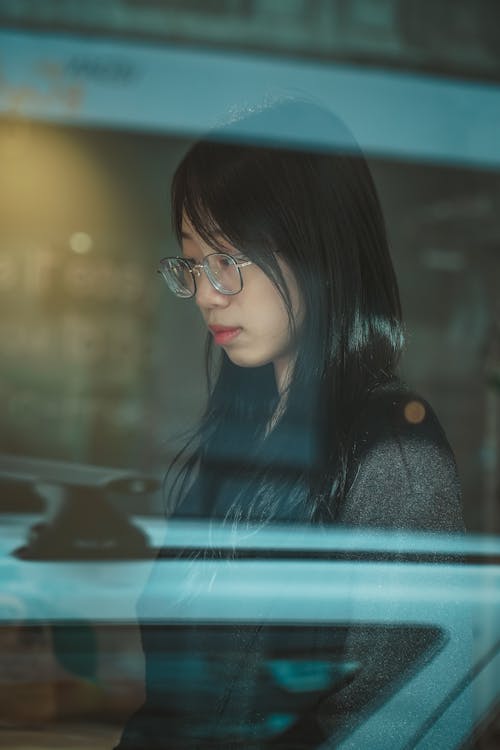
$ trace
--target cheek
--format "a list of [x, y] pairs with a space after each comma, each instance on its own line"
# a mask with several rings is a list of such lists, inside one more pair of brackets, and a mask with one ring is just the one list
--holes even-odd
[[266, 338], [272, 337], [282, 336], [289, 331], [289, 319], [285, 303], [279, 293], [270, 282], [267, 282], [266, 288], [259, 291], [252, 303], [252, 313], [251, 317], [255, 328], [259, 330]]
[[[233, 304], [239, 307], [243, 319], [247, 322], [248, 332], [252, 332], [258, 338], [254, 338], [254, 344], [260, 343], [264, 348], [275, 342], [282, 346], [286, 345], [291, 336], [290, 321], [286, 303], [278, 290], [261, 269], [255, 269], [253, 277], [248, 278], [248, 282], [241, 295], [234, 298]], [[296, 331], [298, 331], [304, 317], [302, 298], [294, 276], [286, 264], [281, 261], [280, 266], [286, 284], [288, 289], [292, 315]]]
[[252, 342], [255, 348], [256, 353], [270, 361], [284, 354], [292, 345], [292, 333], [288, 313], [284, 303], [279, 295], [259, 305], [257, 314], [254, 320], [255, 326], [253, 330]]

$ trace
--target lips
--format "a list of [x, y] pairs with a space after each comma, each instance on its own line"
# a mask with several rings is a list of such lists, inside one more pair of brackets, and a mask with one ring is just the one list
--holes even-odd
[[210, 325], [209, 329], [213, 336], [214, 342], [218, 345], [224, 346], [229, 343], [238, 336], [241, 331], [241, 327], [230, 327], [218, 325]]

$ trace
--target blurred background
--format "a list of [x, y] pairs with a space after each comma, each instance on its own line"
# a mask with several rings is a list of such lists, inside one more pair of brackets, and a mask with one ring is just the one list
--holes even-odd
[[408, 342], [402, 370], [407, 381], [432, 403], [445, 428], [457, 458], [469, 530], [500, 533], [499, 493], [500, 419], [500, 6], [493, 0], [86, 0], [1, 0], [0, 19], [0, 453], [13, 457], [126, 469], [160, 477], [179, 442], [181, 432], [195, 421], [204, 398], [202, 345], [204, 333], [194, 306], [170, 295], [155, 272], [159, 258], [176, 252], [170, 228], [169, 182], [177, 162], [193, 139], [237, 110], [287, 95], [312, 97], [343, 117], [369, 159], [382, 200], [402, 295]]

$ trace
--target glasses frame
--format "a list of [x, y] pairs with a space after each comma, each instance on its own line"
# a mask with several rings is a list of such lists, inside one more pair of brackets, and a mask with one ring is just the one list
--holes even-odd
[[[170, 290], [177, 297], [183, 299], [191, 299], [197, 294], [197, 287], [196, 278], [200, 278], [202, 270], [204, 271], [211, 285], [217, 292], [226, 296], [233, 296], [240, 293], [244, 287], [243, 277], [240, 270], [243, 267], [254, 264], [252, 261], [239, 259], [232, 254], [221, 252], [213, 252], [204, 257], [202, 263], [196, 263], [192, 260], [181, 256], [168, 256], [161, 259], [157, 271], [162, 277]], [[209, 266], [209, 258], [216, 255], [229, 258], [238, 272], [240, 287], [237, 291], [231, 292], [223, 290], [219, 288], [211, 273]], [[180, 261], [187, 266], [187, 269], [191, 274], [193, 281], [194, 291], [190, 294], [182, 295], [178, 294], [171, 288], [166, 279], [161, 265], [166, 261], [171, 261], [173, 260]]]

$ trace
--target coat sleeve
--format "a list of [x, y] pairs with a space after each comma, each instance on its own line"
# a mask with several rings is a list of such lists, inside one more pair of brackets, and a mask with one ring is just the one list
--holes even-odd
[[[428, 403], [410, 391], [379, 395], [370, 403], [361, 421], [353, 447], [349, 487], [340, 511], [340, 522], [348, 527], [411, 531], [430, 531], [444, 533], [464, 532], [459, 478], [453, 453], [438, 419]], [[390, 625], [381, 628], [371, 643], [371, 651], [360, 674], [349, 684], [322, 702], [317, 711], [317, 720], [327, 736], [337, 728], [341, 716], [344, 731], [354, 727], [369, 701], [369, 696], [383, 691], [383, 685], [395, 679], [398, 664], [411, 646], [404, 641], [394, 643]], [[344, 647], [344, 658], [355, 660], [370, 631], [368, 626], [349, 630]], [[380, 588], [397, 584], [397, 566], [381, 573]], [[389, 622], [398, 623], [397, 604], [395, 600], [393, 615], [387, 610]], [[395, 561], [405, 559], [405, 550], [401, 548], [401, 555], [396, 555]]]

